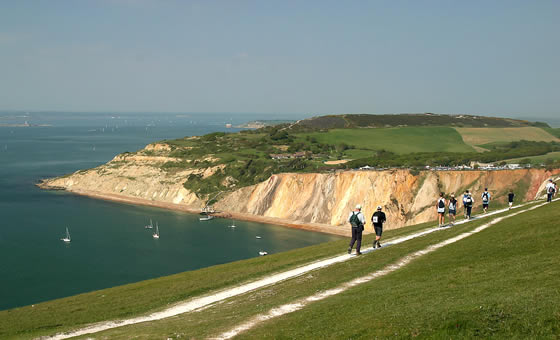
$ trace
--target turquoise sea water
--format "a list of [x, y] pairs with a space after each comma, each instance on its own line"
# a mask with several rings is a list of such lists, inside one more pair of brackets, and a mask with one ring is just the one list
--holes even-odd
[[[197, 215], [91, 199], [63, 192], [39, 190], [35, 185], [41, 178], [58, 176], [105, 163], [119, 153], [137, 150], [154, 141], [218, 131], [233, 131], [224, 127], [227, 122], [235, 124], [261, 118], [257, 115], [205, 114], [145, 114], [21, 113], [1, 112], [0, 124], [15, 124], [27, 122], [32, 125], [49, 124], [53, 126], [0, 127], [0, 310], [166, 275], [257, 256], [259, 251], [264, 250], [274, 253], [337, 239], [339, 237], [282, 227], [235, 220], [236, 229], [228, 228], [232, 221], [222, 219], [200, 222]], [[152, 230], [144, 229], [150, 218], [159, 223], [161, 236], [159, 240], [152, 239]], [[70, 230], [72, 242], [65, 245], [61, 240], [67, 226]], [[275, 119], [295, 119], [299, 117], [275, 116]]]

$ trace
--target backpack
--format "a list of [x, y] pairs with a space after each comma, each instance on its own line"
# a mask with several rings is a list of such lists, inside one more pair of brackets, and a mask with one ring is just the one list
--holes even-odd
[[467, 206], [471, 206], [472, 204], [472, 199], [469, 195], [469, 197], [467, 197], [465, 201]]
[[358, 213], [353, 212], [353, 214], [350, 219], [350, 224], [351, 222], [352, 227], [358, 227], [362, 224], [361, 223], [358, 217]]
[[438, 204], [438, 208], [445, 208], [445, 203], [443, 199], [440, 199]]
[[555, 188], [552, 186], [550, 186], [548, 190], [548, 193], [553, 194], [555, 192]]
[[483, 192], [482, 198], [483, 202], [488, 202], [488, 194], [486, 191], [484, 194]]
[[454, 200], [450, 200], [449, 207], [450, 210], [455, 210], [456, 208], [456, 206], [457, 200], [453, 199]]

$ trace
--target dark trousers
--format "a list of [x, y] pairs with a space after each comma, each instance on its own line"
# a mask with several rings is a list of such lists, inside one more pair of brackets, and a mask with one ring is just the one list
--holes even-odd
[[352, 248], [355, 242], [357, 241], [356, 247], [356, 251], [359, 252], [360, 252], [361, 247], [362, 235], [362, 228], [354, 227], [351, 228], [352, 232], [352, 238], [349, 245], [349, 248]]
[[468, 206], [466, 207], [467, 211], [467, 216], [470, 217], [471, 215], [472, 210], [472, 206]]
[[552, 193], [547, 193], [547, 202], [551, 202], [552, 198], [553, 193], [552, 195]]

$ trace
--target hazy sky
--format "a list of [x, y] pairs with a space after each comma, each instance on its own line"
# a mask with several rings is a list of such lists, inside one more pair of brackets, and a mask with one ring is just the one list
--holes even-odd
[[560, 1], [450, 1], [324, 1], [158, 1], [144, 0], [52, 1], [0, 0], [0, 109], [90, 111], [246, 112], [280, 113], [388, 113], [411, 112], [466, 113], [493, 115], [553, 117], [560, 112]]

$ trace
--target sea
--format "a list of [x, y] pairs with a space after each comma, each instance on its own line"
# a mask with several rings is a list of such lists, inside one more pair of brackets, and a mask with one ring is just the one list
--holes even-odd
[[[59, 176], [94, 167], [107, 162], [120, 153], [139, 150], [152, 142], [219, 131], [234, 132], [240, 129], [225, 127], [271, 116], [266, 115], [230, 113], [209, 114], [195, 113], [125, 113], [11, 112], [0, 112], [0, 311], [91, 291], [259, 256], [260, 250], [271, 254], [339, 239], [341, 237], [261, 223], [217, 219], [201, 222], [198, 215], [155, 208], [98, 200], [61, 191], [40, 190], [36, 185], [41, 179]], [[151, 220], [159, 225], [160, 239], [152, 238], [153, 230], [144, 228]], [[305, 116], [276, 114], [273, 119], [296, 120]], [[62, 241], [68, 227], [72, 241], [68, 244]]]

